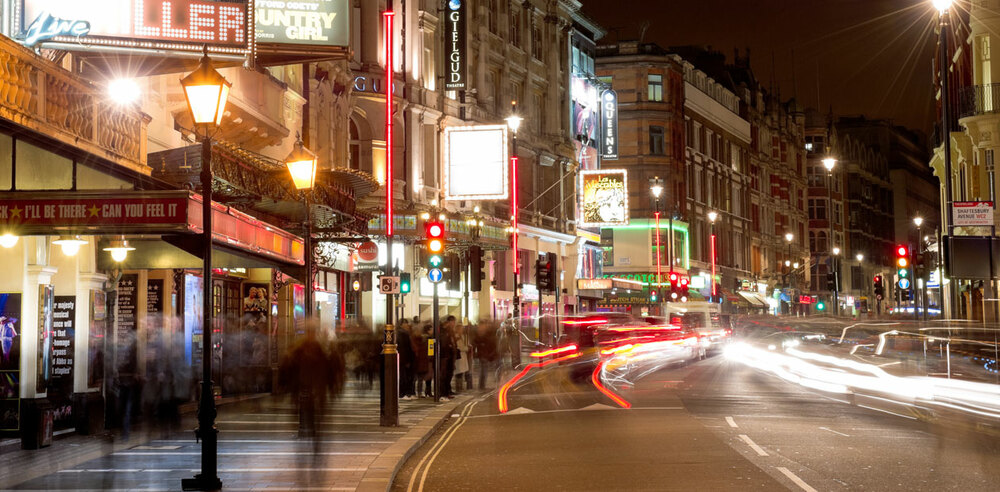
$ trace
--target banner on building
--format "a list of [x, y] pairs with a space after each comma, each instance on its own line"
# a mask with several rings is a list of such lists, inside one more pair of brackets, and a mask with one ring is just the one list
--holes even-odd
[[20, 389], [20, 356], [22, 327], [21, 322], [21, 293], [0, 293], [0, 431], [19, 431]]
[[445, 148], [445, 194], [447, 200], [479, 200], [506, 199], [508, 195], [508, 130], [506, 125], [477, 125], [469, 126], [446, 127], [444, 132]]
[[53, 407], [53, 419], [55, 429], [62, 430], [73, 426], [73, 377], [75, 357], [75, 347], [76, 295], [54, 296], [54, 305], [52, 329], [52, 356], [51, 361], [52, 377], [47, 396]]
[[244, 283], [242, 287], [243, 292], [242, 323], [243, 331], [240, 361], [242, 366], [262, 367], [268, 365], [269, 347], [271, 343], [277, 344], [277, 340], [269, 340], [269, 328], [268, 315], [271, 305], [268, 283]]
[[88, 342], [88, 365], [87, 388], [99, 388], [104, 378], [105, 344], [107, 333], [107, 295], [102, 289], [92, 289], [90, 293], [90, 334]]
[[60, 43], [124, 49], [141, 49], [201, 51], [203, 46], [208, 46], [210, 51], [240, 55], [248, 50], [247, 1], [183, 0], [20, 0], [21, 16], [15, 21], [20, 22], [20, 38], [26, 46], [36, 46], [42, 43]]
[[466, 46], [466, 21], [467, 11], [465, 6], [466, 0], [447, 0], [445, 27], [445, 89], [450, 90], [457, 90], [466, 89], [466, 57], [467, 53]]
[[601, 96], [601, 143], [602, 159], [607, 160], [618, 160], [618, 101], [616, 92], [609, 89], [603, 92]]
[[580, 171], [580, 207], [582, 220], [580, 225], [584, 227], [603, 226], [616, 226], [627, 225], [629, 221], [628, 190], [627, 185], [627, 172], [623, 169], [608, 170], [600, 170]]
[[953, 202], [953, 226], [994, 226], [994, 202], [970, 202]]
[[349, 32], [350, 26], [349, 17], [350, 7], [347, 0], [297, 0], [293, 2], [278, 0], [255, 0], [255, 34], [257, 43], [348, 47], [350, 39]]

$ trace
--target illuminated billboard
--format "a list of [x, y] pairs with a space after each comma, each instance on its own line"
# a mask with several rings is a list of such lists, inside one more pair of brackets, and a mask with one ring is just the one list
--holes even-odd
[[327, 46], [349, 46], [349, 9], [348, 0], [299, 0], [292, 2], [281, 0], [255, 0], [255, 34], [257, 43]]
[[509, 196], [508, 183], [508, 133], [507, 125], [479, 125], [470, 126], [446, 127], [444, 133], [445, 194], [447, 200], [482, 200], [505, 199]]
[[248, 49], [247, 28], [247, 3], [242, 1], [183, 0], [23, 0], [19, 4], [20, 35], [25, 46], [35, 46], [41, 43], [81, 44], [123, 48], [201, 51], [206, 44], [212, 52], [242, 54]]
[[627, 173], [625, 169], [606, 169], [602, 170], [588, 170], [580, 171], [580, 194], [581, 226], [585, 227], [596, 226], [616, 226], [627, 225], [629, 221], [628, 190], [627, 185]]

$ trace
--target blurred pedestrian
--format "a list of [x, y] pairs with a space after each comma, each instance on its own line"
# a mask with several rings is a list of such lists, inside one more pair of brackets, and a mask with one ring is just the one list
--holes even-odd
[[[465, 331], [465, 327], [460, 325], [453, 325], [453, 338], [455, 342], [455, 379], [454, 381], [456, 394], [463, 391], [463, 383], [471, 371], [471, 358], [469, 354], [470, 343]], [[472, 389], [470, 384], [464, 387]]]
[[476, 326], [476, 331], [473, 340], [473, 346], [476, 358], [479, 364], [479, 378], [478, 389], [485, 389], [488, 372], [495, 372], [499, 355], [497, 348], [497, 343], [496, 330], [484, 323]]
[[431, 397], [433, 367], [433, 358], [429, 353], [429, 346], [432, 335], [432, 326], [429, 324], [425, 324], [422, 331], [414, 340], [416, 360], [416, 369], [417, 377], [416, 386], [418, 397]]
[[404, 400], [410, 400], [415, 398], [414, 390], [416, 366], [416, 352], [414, 349], [411, 338], [411, 326], [409, 320], [404, 318], [400, 322], [396, 341], [399, 358], [400, 388], [400, 398]]
[[454, 397], [454, 393], [452, 390], [452, 379], [455, 373], [456, 351], [456, 347], [454, 333], [456, 319], [454, 315], [449, 315], [440, 330], [440, 362], [442, 374], [440, 375], [441, 393], [440, 391], [441, 399], [447, 401]]
[[338, 392], [344, 376], [338, 363], [333, 362], [317, 339], [315, 326], [307, 326], [305, 336], [292, 347], [280, 363], [279, 370], [279, 383], [283, 391], [289, 391], [299, 408], [299, 437], [313, 437], [317, 435], [318, 424], [322, 419], [322, 414], [327, 394]]

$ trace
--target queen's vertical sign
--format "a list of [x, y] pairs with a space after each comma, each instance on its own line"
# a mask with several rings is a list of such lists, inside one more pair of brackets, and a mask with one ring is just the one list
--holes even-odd
[[450, 90], [457, 90], [466, 89], [466, 15], [465, 0], [447, 0], [445, 28], [445, 89]]
[[602, 159], [609, 160], [618, 160], [618, 103], [616, 91], [609, 89], [602, 92], [600, 100], [601, 110], [601, 149]]

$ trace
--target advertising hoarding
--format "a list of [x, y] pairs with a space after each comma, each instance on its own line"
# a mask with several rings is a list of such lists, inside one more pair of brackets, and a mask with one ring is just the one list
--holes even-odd
[[445, 27], [445, 89], [450, 90], [466, 89], [466, 13], [465, 0], [447, 0]]
[[21, 375], [20, 370], [21, 328], [21, 293], [7, 292], [0, 294], [0, 431], [19, 431], [20, 417], [20, 383]]
[[994, 221], [993, 213], [994, 207], [994, 202], [953, 202], [953, 226], [994, 226]]
[[248, 49], [246, 1], [186, 0], [21, 0], [19, 7], [20, 32], [24, 45], [31, 46], [46, 42], [98, 45], [119, 48], [131, 48], [200, 51], [206, 44], [211, 51], [234, 54], [244, 54]]
[[627, 180], [627, 172], [623, 169], [605, 169], [580, 171], [580, 196], [581, 226], [585, 227], [598, 226], [620, 226], [629, 224], [629, 214]]
[[349, 19], [350, 7], [347, 0], [298, 0], [294, 1], [274, 0], [255, 0], [255, 34], [257, 43], [327, 46], [349, 46]]
[[506, 199], [509, 193], [508, 180], [508, 130], [506, 125], [479, 125], [475, 126], [446, 127], [444, 133], [445, 183], [446, 200], [479, 200]]

